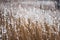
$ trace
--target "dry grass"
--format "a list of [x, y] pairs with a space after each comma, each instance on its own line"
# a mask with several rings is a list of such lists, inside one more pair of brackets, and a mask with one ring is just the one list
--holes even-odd
[[[50, 25], [45, 22], [43, 25], [40, 22], [36, 21], [35, 22], [32, 22], [32, 20], [30, 18], [29, 19], [27, 19], [27, 21], [25, 20], [25, 18], [18, 18], [18, 19], [14, 19], [11, 13], [11, 16], [9, 17], [10, 20], [9, 21], [10, 21], [10, 23], [8, 23], [8, 18], [4, 19], [4, 16], [0, 16], [2, 18], [0, 19], [0, 26], [3, 25], [3, 27], [5, 27], [7, 32], [6, 33], [3, 33], [2, 38], [3, 40], [60, 40], [60, 35], [58, 31], [58, 29], [57, 26], [54, 25]], [[3, 19], [4, 19], [4, 20]], [[6, 21], [5, 20], [6, 20]], [[13, 24], [12, 24], [13, 23]]]

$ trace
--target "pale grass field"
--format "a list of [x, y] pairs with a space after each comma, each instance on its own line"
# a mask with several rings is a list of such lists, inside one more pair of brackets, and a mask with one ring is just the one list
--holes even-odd
[[[2, 27], [6, 29], [6, 33], [2, 33], [3, 35], [2, 36], [2, 40], [60, 40], [60, 34], [58, 30], [57, 24], [54, 25], [50, 25], [45, 22], [43, 23], [45, 24], [42, 24], [38, 21], [32, 22], [30, 18], [28, 18], [26, 22], [25, 18], [22, 18], [14, 19], [12, 15], [11, 16], [10, 18], [9, 16], [10, 21], [9, 19], [10, 23], [8, 23], [8, 18], [6, 19], [5, 20], [3, 15], [0, 21], [0, 27], [2, 25], [4, 26]], [[12, 24], [12, 22], [13, 22], [13, 23]], [[3, 31], [4, 31], [4, 30], [3, 29]]]
[[[54, 19], [53, 22], [52, 22], [53, 24], [52, 24], [51, 23], [49, 24], [48, 21], [46, 21], [46, 19], [43, 20], [42, 18], [46, 17], [47, 16], [48, 17], [47, 20], [49, 19], [49, 15], [48, 15], [50, 11], [50, 14], [54, 17], [56, 16], [53, 16], [54, 14], [52, 15], [52, 13], [57, 13], [55, 12], [55, 9], [53, 10], [52, 8], [54, 8], [54, 6], [53, 5], [50, 7], [51, 4], [49, 5], [49, 7], [47, 7], [47, 5], [44, 4], [44, 6], [39, 7], [40, 4], [37, 2], [37, 4], [35, 4], [35, 1], [34, 4], [31, 4], [30, 6], [29, 5], [28, 3], [29, 3], [28, 1], [26, 5], [25, 4], [24, 2], [22, 2], [22, 6], [21, 6], [18, 8], [18, 4], [17, 3], [15, 4], [15, 3], [12, 3], [11, 5], [12, 5], [12, 7], [10, 7], [10, 4], [9, 3], [6, 3], [6, 5], [4, 5], [2, 4], [2, 6], [0, 6], [0, 9], [2, 8], [4, 10], [4, 12], [1, 12], [1, 10], [0, 10], [0, 35], [2, 35], [2, 37], [0, 37], [1, 40], [60, 40], [60, 32], [59, 32], [59, 26], [58, 26], [58, 23]], [[33, 15], [35, 14], [35, 17], [36, 17], [36, 14], [39, 15], [38, 17], [40, 17], [41, 19], [39, 19], [39, 20], [41, 20], [41, 21], [38, 21], [38, 19], [37, 20], [34, 19], [35, 21], [32, 20], [31, 18], [33, 18], [30, 15], [32, 15], [34, 17]], [[17, 16], [14, 17], [13, 14], [16, 13]], [[33, 5], [33, 8], [31, 8], [31, 10], [30, 9], [29, 7], [31, 7], [31, 5]], [[27, 19], [25, 17], [26, 15], [29, 15], [27, 16], [28, 18]], [[39, 11], [39, 8], [41, 8], [42, 10]], [[40, 13], [44, 15], [40, 15]], [[21, 15], [23, 15], [22, 17], [20, 17]], [[36, 5], [39, 4], [37, 7]], [[15, 7], [17, 10], [14, 9]], [[36, 10], [37, 12], [33, 11]], [[33, 2], [30, 2], [30, 3], [33, 3]], [[4, 15], [6, 13], [7, 15]], [[11, 8], [11, 10], [9, 10]], [[38, 12], [39, 14], [37, 14]], [[53, 19], [51, 18], [51, 20]], [[28, 7], [27, 4], [28, 4]], [[28, 17], [31, 17], [31, 18]], [[24, 8], [24, 7], [26, 7]], [[25, 8], [27, 8], [25, 9]], [[51, 8], [49, 9], [49, 8]], [[44, 10], [42, 11], [42, 10]], [[46, 11], [44, 12], [44, 11]], [[25, 13], [27, 13], [25, 14]], [[32, 14], [32, 13], [34, 13]], [[19, 15], [19, 17], [18, 16]], [[44, 22], [42, 23], [42, 22]], [[24, 5], [25, 5], [25, 6]], [[16, 6], [17, 6], [17, 7]], [[35, 7], [34, 6], [35, 6]], [[53, 7], [52, 6], [53, 6]], [[44, 8], [45, 7], [45, 8]], [[5, 8], [5, 9], [4, 8]], [[20, 9], [19, 8], [20, 8]], [[18, 11], [17, 11], [18, 10]], [[30, 11], [29, 10], [30, 10]], [[32, 10], [32, 11], [31, 10]], [[17, 12], [16, 11], [17, 11]], [[46, 14], [47, 13], [47, 14]], [[17, 14], [18, 14], [18, 15]], [[25, 16], [24, 15], [25, 15]], [[44, 16], [45, 15], [45, 16]], [[48, 15], [48, 16], [47, 15]], [[24, 16], [24, 17], [23, 17]], [[51, 24], [51, 25], [50, 24]]]

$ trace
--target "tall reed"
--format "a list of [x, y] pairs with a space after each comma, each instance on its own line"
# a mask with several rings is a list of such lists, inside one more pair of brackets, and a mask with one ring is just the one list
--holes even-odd
[[[39, 21], [34, 21], [34, 22], [29, 18], [26, 21], [24, 17], [22, 18], [20, 17], [16, 19], [14, 19], [14, 17], [12, 16], [12, 12], [11, 15], [8, 16], [8, 18], [4, 19], [6, 17], [2, 16], [2, 17], [0, 16], [0, 26], [3, 25], [3, 27], [5, 27], [7, 32], [6, 33], [3, 33], [3, 36], [2, 37], [3, 40], [60, 40], [60, 35], [59, 35], [58, 28], [57, 28], [58, 26], [55, 26], [55, 25], [49, 25], [48, 23], [45, 22], [43, 26]], [[10, 20], [8, 20], [9, 18]], [[0, 14], [1, 15], [1, 14]], [[10, 22], [10, 23], [9, 23]]]

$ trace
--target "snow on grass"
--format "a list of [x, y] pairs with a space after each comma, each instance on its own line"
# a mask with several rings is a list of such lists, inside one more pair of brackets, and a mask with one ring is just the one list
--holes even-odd
[[[6, 16], [9, 13], [9, 14], [12, 13], [15, 18], [19, 18], [20, 16], [21, 18], [23, 17], [25, 18], [28, 19], [29, 18], [32, 19], [33, 21], [39, 21], [43, 23], [45, 20], [47, 23], [49, 23], [49, 24], [53, 24], [53, 21], [54, 20], [53, 17], [50, 15], [52, 13], [53, 14], [54, 12], [51, 11], [51, 10], [44, 10], [45, 9], [35, 8], [36, 5], [38, 7], [39, 5], [45, 5], [48, 6], [49, 5], [49, 6], [51, 5], [53, 7], [54, 6], [54, 3], [53, 2], [50, 2], [48, 1], [46, 2], [46, 1], [42, 1], [42, 2], [41, 1], [39, 2], [38, 0], [37, 2], [31, 2], [29, 1], [29, 2], [20, 2], [20, 3], [18, 2], [18, 3], [13, 2], [13, 3], [7, 3], [5, 5], [3, 4], [1, 5], [1, 7], [4, 10], [4, 14]], [[31, 5], [31, 7], [29, 5]], [[33, 6], [34, 4], [35, 6]], [[38, 6], [37, 5], [38, 5]]]

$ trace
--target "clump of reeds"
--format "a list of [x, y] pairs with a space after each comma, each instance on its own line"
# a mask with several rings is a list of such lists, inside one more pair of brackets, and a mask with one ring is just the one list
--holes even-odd
[[[2, 38], [3, 40], [60, 40], [60, 36], [58, 31], [58, 28], [55, 25], [50, 25], [45, 22], [43, 26], [39, 21], [32, 22], [32, 20], [30, 18], [27, 19], [27, 21], [25, 20], [25, 18], [22, 18], [20, 17], [20, 18], [16, 19], [13, 18], [12, 14], [8, 16], [8, 18], [6, 18], [6, 19], [2, 18], [0, 19], [0, 26], [3, 25], [3, 27], [5, 27], [7, 32], [6, 33], [3, 33]], [[11, 19], [8, 21], [8, 19]], [[5, 17], [3, 16], [3, 17]], [[3, 19], [4, 19], [4, 20]], [[3, 20], [3, 21], [2, 21]], [[10, 22], [10, 23], [9, 22]]]

